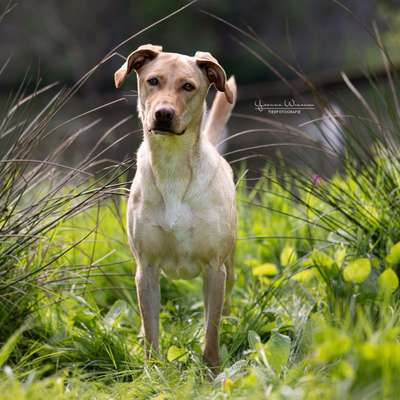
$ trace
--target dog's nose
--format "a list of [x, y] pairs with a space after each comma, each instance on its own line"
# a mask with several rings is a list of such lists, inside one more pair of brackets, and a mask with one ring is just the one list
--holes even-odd
[[155, 118], [157, 122], [164, 123], [170, 123], [173, 119], [175, 113], [173, 109], [164, 107], [159, 109], [155, 112]]

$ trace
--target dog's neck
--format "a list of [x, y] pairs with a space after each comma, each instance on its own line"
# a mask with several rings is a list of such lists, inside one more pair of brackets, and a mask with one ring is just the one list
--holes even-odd
[[148, 152], [148, 159], [154, 178], [155, 183], [163, 198], [166, 207], [171, 209], [182, 202], [191, 182], [198, 158], [202, 139], [200, 128], [200, 123], [188, 127], [184, 134], [172, 136], [157, 135], [153, 133], [144, 133], [144, 142]]
[[200, 128], [195, 129], [189, 128], [181, 135], [167, 135], [148, 133], [144, 134], [144, 142], [147, 147], [151, 166], [154, 175], [161, 179], [172, 179], [182, 176], [193, 167], [194, 157], [198, 150], [200, 139]]

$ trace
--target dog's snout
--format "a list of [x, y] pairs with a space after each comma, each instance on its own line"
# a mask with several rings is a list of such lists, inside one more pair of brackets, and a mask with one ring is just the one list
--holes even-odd
[[164, 123], [168, 123], [172, 122], [173, 119], [175, 114], [174, 110], [171, 108], [164, 107], [159, 109], [155, 112], [155, 118], [157, 122]]
[[164, 105], [156, 108], [153, 119], [152, 129], [158, 134], [162, 132], [166, 132], [174, 134], [175, 132], [174, 127], [175, 111], [173, 107]]

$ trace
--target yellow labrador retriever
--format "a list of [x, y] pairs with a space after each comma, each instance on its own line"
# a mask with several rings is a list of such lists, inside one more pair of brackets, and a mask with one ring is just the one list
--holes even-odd
[[[235, 188], [232, 171], [229, 165], [220, 155], [214, 146], [223, 130], [236, 100], [236, 86], [233, 76], [227, 82], [225, 72], [211, 53], [197, 52], [194, 57], [162, 51], [162, 46], [142, 45], [129, 55], [125, 63], [115, 72], [115, 84], [117, 88], [121, 87], [127, 75], [135, 69], [138, 80], [138, 111], [143, 127], [143, 141], [137, 153], [137, 171], [131, 187], [128, 203], [127, 220], [129, 242], [137, 264], [136, 277], [137, 292], [147, 353], [151, 350], [158, 351], [160, 296], [159, 282], [160, 270], [170, 278], [191, 279], [202, 273], [204, 280], [205, 324], [205, 344], [203, 356], [212, 368], [219, 369], [219, 336], [218, 332], [226, 294], [225, 307], [229, 307], [229, 294], [234, 283], [233, 258], [236, 230]], [[210, 84], [215, 85], [218, 91], [207, 120], [205, 116], [205, 100]]]

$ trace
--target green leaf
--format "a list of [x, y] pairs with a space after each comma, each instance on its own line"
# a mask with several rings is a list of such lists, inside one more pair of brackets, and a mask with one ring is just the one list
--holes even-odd
[[354, 369], [351, 363], [345, 360], [342, 360], [337, 363], [336, 364], [332, 372], [333, 372], [332, 376], [342, 379], [353, 379], [355, 375]]
[[368, 277], [371, 271], [371, 264], [369, 258], [360, 258], [353, 261], [346, 266], [343, 271], [343, 277], [345, 281], [353, 283], [361, 283], [365, 281]]
[[285, 246], [282, 251], [280, 257], [280, 262], [282, 266], [289, 266], [294, 264], [297, 260], [297, 254], [295, 248], [294, 248], [290, 246]]
[[105, 316], [103, 320], [105, 326], [109, 329], [116, 329], [120, 328], [122, 322], [129, 312], [127, 302], [123, 300], [117, 300], [112, 306]]
[[341, 267], [343, 265], [346, 255], [346, 249], [345, 247], [341, 247], [336, 251], [334, 256], [335, 260], [336, 263], [338, 267]]
[[392, 293], [393, 292], [398, 288], [399, 284], [399, 280], [397, 275], [393, 269], [389, 268], [388, 268], [379, 275], [378, 282], [380, 288], [386, 292]]
[[279, 273], [278, 269], [276, 265], [272, 263], [267, 263], [263, 264], [253, 268], [253, 275], [257, 276], [260, 275], [274, 276], [275, 275]]
[[311, 259], [316, 266], [324, 268], [330, 269], [334, 263], [334, 261], [331, 257], [319, 250], [315, 249], [312, 253], [311, 255]]
[[304, 282], [302, 283], [308, 282], [316, 276], [315, 271], [314, 269], [306, 269], [304, 270], [299, 272], [292, 276], [292, 279], [299, 282]]
[[264, 347], [267, 359], [269, 364], [275, 372], [280, 373], [282, 369], [287, 363], [289, 359], [290, 352], [291, 346], [291, 339], [287, 336], [280, 333], [276, 331], [272, 331], [271, 337]]
[[398, 242], [390, 248], [389, 254], [387, 255], [386, 260], [389, 264], [394, 265], [399, 264], [400, 262], [400, 242]]
[[323, 342], [317, 345], [314, 354], [315, 360], [320, 363], [325, 363], [333, 360], [346, 354], [351, 348], [352, 341], [348, 336], [337, 329], [329, 329], [324, 332], [321, 332]]
[[261, 344], [261, 340], [259, 336], [255, 331], [249, 330], [248, 335], [248, 341], [250, 349], [255, 350], [257, 350], [260, 344]]
[[256, 355], [256, 360], [267, 368], [271, 373], [275, 373], [274, 372], [268, 362], [265, 352], [264, 347], [258, 334], [254, 331], [250, 330], [248, 333], [248, 340], [250, 349], [254, 351], [257, 356]]
[[248, 267], [257, 267], [255, 266], [259, 265], [260, 261], [258, 259], [254, 258], [248, 258], [244, 260], [244, 265], [246, 265]]
[[187, 361], [188, 357], [188, 351], [187, 349], [178, 347], [174, 345], [173, 345], [169, 347], [167, 354], [167, 358], [169, 362], [178, 361], [184, 363]]

